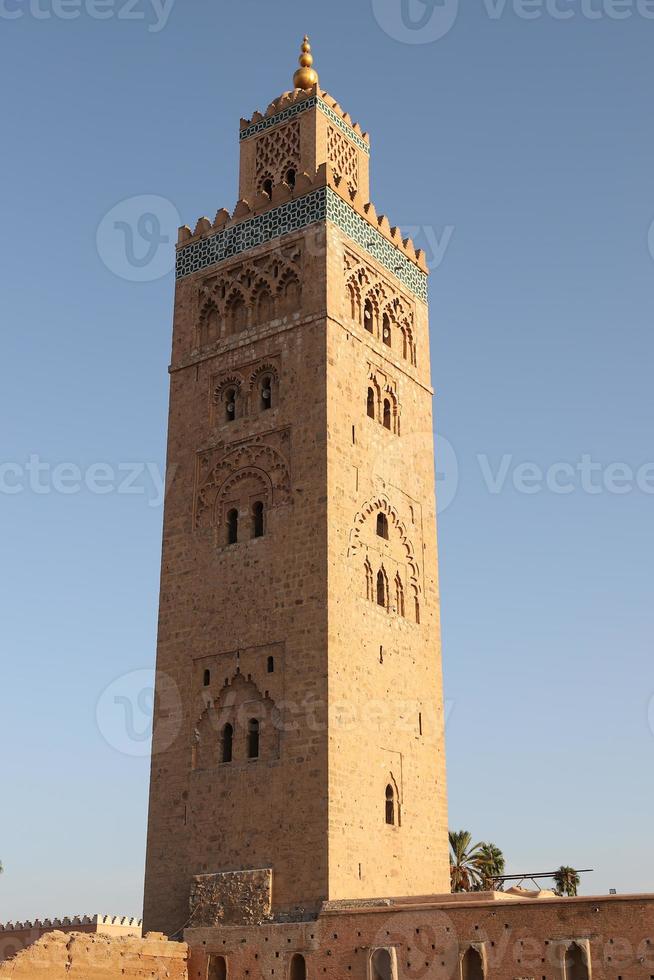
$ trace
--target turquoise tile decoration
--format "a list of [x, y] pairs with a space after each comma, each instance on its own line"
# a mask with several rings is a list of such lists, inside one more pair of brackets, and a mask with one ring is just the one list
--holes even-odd
[[350, 239], [378, 261], [419, 299], [427, 301], [427, 275], [367, 221], [360, 216], [337, 194], [329, 187], [324, 187], [281, 205], [265, 213], [243, 221], [234, 226], [182, 247], [177, 253], [176, 278], [180, 279], [283, 236], [305, 228], [317, 222], [328, 220], [338, 226]]
[[353, 142], [368, 155], [370, 155], [370, 145], [358, 135], [351, 126], [350, 126], [320, 98], [315, 96], [301, 102], [294, 104], [274, 115], [263, 119], [240, 131], [240, 141], [244, 140], [286, 121], [316, 106]]

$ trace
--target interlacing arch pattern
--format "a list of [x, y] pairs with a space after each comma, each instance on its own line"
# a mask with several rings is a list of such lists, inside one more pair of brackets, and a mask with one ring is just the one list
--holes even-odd
[[397, 294], [396, 290], [378, 276], [366, 265], [346, 253], [345, 260], [346, 294], [347, 310], [352, 320], [373, 336], [385, 346], [391, 349], [414, 367], [418, 365], [414, 331], [415, 315], [414, 307], [411, 301]]
[[259, 259], [239, 264], [218, 276], [214, 276], [204, 281], [199, 290], [198, 323], [194, 345], [200, 349], [210, 346], [223, 339], [254, 326], [260, 326], [276, 318], [300, 312], [301, 302], [301, 275], [299, 263], [302, 254], [297, 246], [292, 246], [284, 252], [278, 250]]
[[277, 407], [280, 395], [279, 370], [274, 362], [267, 360], [261, 362], [244, 374], [239, 371], [213, 377], [211, 387], [212, 417], [214, 424], [221, 425], [232, 422], [240, 418], [257, 415], [261, 412]]
[[[398, 571], [393, 583], [393, 595], [391, 596], [387, 573], [382, 563], [379, 569], [374, 570], [367, 553], [363, 563], [367, 598], [388, 609], [393, 605], [399, 615], [413, 615], [416, 622], [420, 622], [420, 600], [421, 592], [419, 567], [413, 545], [408, 535], [406, 527], [393, 506], [385, 495], [379, 495], [366, 502], [357, 514], [350, 532], [348, 557], [357, 557], [364, 546], [361, 540], [362, 531], [370, 521], [370, 527], [376, 527], [379, 514], [386, 518], [389, 539], [398, 537], [405, 556], [408, 580], [407, 585], [414, 608], [406, 610], [405, 586]], [[383, 578], [383, 600], [382, 602], [382, 587], [380, 574]]]
[[400, 416], [400, 406], [395, 386], [388, 381], [379, 379], [375, 370], [371, 367], [368, 378], [368, 385], [366, 393], [366, 413], [368, 417], [380, 423], [383, 427], [397, 435], [401, 435]]
[[350, 141], [333, 127], [329, 125], [327, 137], [328, 158], [335, 175], [339, 178], [345, 180], [351, 196], [355, 195], [358, 189], [359, 182], [358, 159], [358, 151]]
[[259, 137], [256, 143], [256, 169], [257, 189], [261, 192], [270, 193], [275, 185], [285, 182], [291, 186], [289, 179], [291, 173], [296, 174], [300, 166], [300, 123], [296, 120], [287, 125]]
[[217, 697], [206, 704], [194, 728], [192, 743], [192, 770], [204, 770], [234, 763], [263, 759], [277, 758], [279, 754], [280, 712], [268, 691], [262, 693], [250, 674], [246, 677], [238, 669], [236, 674], [226, 680]]
[[234, 486], [234, 478], [260, 484], [269, 508], [291, 502], [291, 488], [289, 467], [283, 456], [273, 447], [264, 443], [254, 442], [241, 445], [230, 451], [216, 464], [199, 484], [196, 496], [195, 515], [195, 528], [203, 526], [209, 521], [214, 528], [223, 518], [220, 505], [226, 491]]

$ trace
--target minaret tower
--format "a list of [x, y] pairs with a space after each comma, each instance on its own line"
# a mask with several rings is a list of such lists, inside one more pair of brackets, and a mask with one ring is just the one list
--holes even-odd
[[328, 901], [449, 892], [448, 854], [426, 266], [423, 254], [369, 203], [370, 139], [320, 86], [307, 37], [292, 90], [240, 125], [240, 198], [234, 210], [180, 229], [172, 352], [168, 452], [169, 487], [165, 510], [145, 898], [145, 928], [176, 935], [187, 924], [237, 923], [314, 914]]

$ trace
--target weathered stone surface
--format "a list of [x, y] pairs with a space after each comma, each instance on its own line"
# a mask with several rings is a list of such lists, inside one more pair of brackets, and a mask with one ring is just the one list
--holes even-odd
[[230, 872], [208, 875], [195, 876], [192, 881], [190, 905], [192, 927], [210, 927], [220, 925], [257, 925], [269, 920], [271, 916], [272, 873], [270, 869]]
[[145, 977], [155, 980], [187, 980], [188, 946], [184, 943], [170, 942], [161, 934], [149, 934], [143, 939], [130, 936], [116, 937], [78, 933], [68, 934], [58, 931], [47, 934], [27, 948], [20, 951], [11, 959], [0, 964], [0, 979], [15, 980], [141, 980]]

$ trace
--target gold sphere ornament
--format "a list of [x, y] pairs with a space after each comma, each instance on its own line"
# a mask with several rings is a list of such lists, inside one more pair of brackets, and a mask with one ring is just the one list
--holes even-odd
[[318, 74], [312, 66], [314, 60], [311, 51], [311, 47], [308, 36], [305, 35], [301, 50], [301, 54], [299, 60], [300, 67], [295, 73], [293, 81], [295, 89], [309, 90], [318, 84], [319, 78]]

